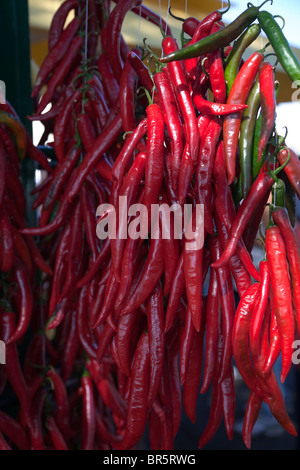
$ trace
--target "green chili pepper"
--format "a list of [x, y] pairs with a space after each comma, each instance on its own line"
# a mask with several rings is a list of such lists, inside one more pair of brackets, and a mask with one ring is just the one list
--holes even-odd
[[252, 160], [253, 138], [260, 102], [260, 92], [259, 81], [257, 80], [251, 90], [247, 102], [247, 107], [244, 112], [241, 125], [239, 142], [240, 160], [240, 165], [241, 193], [243, 198], [245, 198], [250, 190], [252, 178]]
[[225, 79], [226, 81], [227, 95], [229, 95], [230, 90], [237, 74], [243, 54], [246, 49], [259, 35], [261, 31], [260, 25], [256, 23], [248, 27], [244, 33], [235, 41], [229, 55], [226, 60], [226, 66], [224, 72]]
[[163, 58], [158, 59], [161, 63], [166, 63], [177, 60], [183, 60], [198, 57], [209, 52], [212, 52], [219, 48], [222, 48], [227, 46], [242, 34], [246, 28], [252, 24], [257, 17], [260, 9], [268, 0], [265, 0], [260, 7], [256, 7], [249, 3], [248, 4], [248, 8], [243, 12], [232, 22], [223, 28], [212, 34], [189, 46], [180, 49], [167, 55]]
[[289, 77], [293, 82], [299, 80], [300, 80], [300, 64], [297, 58], [293, 52], [288, 42], [279, 25], [276, 21], [274, 17], [269, 12], [265, 11], [260, 11], [257, 17], [260, 25], [262, 29], [265, 33], [278, 58], [279, 61], [283, 68], [286, 72]]
[[[261, 158], [262, 159], [258, 160], [258, 150], [261, 130], [262, 124], [262, 115], [260, 114], [257, 119], [255, 125], [254, 136], [253, 140], [252, 163], [252, 180], [255, 180], [266, 158], [268, 149], [268, 145], [266, 145]], [[275, 92], [276, 98], [277, 98], [279, 90], [279, 84], [280, 83], [276, 82], [276, 87]], [[275, 124], [274, 127], [275, 129]]]

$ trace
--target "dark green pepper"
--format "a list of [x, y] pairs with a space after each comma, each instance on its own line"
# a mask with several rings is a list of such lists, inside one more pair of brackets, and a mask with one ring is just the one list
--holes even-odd
[[260, 8], [270, 0], [265, 0], [260, 7], [256, 7], [249, 3], [248, 4], [248, 8], [242, 13], [232, 22], [223, 28], [212, 34], [191, 45], [171, 53], [164, 57], [159, 59], [160, 62], [167, 63], [172, 61], [189, 59], [198, 57], [209, 52], [212, 52], [220, 48], [226, 47], [233, 41], [239, 37], [245, 30], [249, 26], [254, 22], [258, 15]]
[[226, 60], [226, 64], [224, 72], [225, 79], [226, 83], [227, 95], [228, 97], [230, 90], [238, 72], [243, 53], [246, 49], [259, 35], [261, 30], [260, 26], [256, 23], [248, 27], [244, 33], [235, 41], [229, 55]]
[[292, 81], [293, 82], [300, 80], [300, 64], [278, 23], [276, 21], [272, 14], [267, 11], [260, 11], [257, 16], [260, 25], [262, 29], [265, 33], [280, 63], [287, 74]]

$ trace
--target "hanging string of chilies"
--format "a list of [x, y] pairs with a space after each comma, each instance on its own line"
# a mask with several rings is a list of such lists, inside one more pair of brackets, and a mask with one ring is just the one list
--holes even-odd
[[[23, 228], [20, 233], [39, 237], [41, 252], [52, 270], [40, 277], [39, 291], [43, 302], [38, 303], [44, 323], [33, 329], [35, 337], [47, 338], [47, 348], [30, 354], [30, 372], [27, 377], [32, 403], [39, 397], [40, 408], [33, 413], [37, 423], [47, 418], [47, 425], [39, 435], [30, 433], [30, 448], [99, 449], [127, 450], [135, 448], [147, 436], [151, 450], [171, 450], [180, 428], [183, 409], [193, 424], [202, 418], [196, 414], [199, 393], [210, 396], [210, 415], [199, 438], [199, 449], [211, 442], [223, 419], [228, 438], [233, 439], [236, 393], [234, 375], [234, 364], [250, 392], [244, 419], [243, 442], [250, 449], [252, 430], [264, 401], [284, 429], [295, 437], [296, 429], [288, 415], [274, 366], [281, 359], [281, 383], [285, 380], [292, 366], [293, 342], [300, 332], [300, 265], [299, 248], [294, 229], [293, 196], [299, 197], [300, 166], [298, 158], [276, 131], [276, 84], [274, 66], [269, 62], [268, 52], [275, 54], [291, 80], [300, 79], [300, 67], [273, 16], [266, 9], [266, 1], [257, 8], [249, 3], [241, 14], [226, 26], [222, 20], [230, 6], [201, 18], [187, 17], [177, 20], [183, 31], [180, 40], [175, 39], [167, 22], [139, 0], [120, 0], [114, 4], [107, 0], [65, 0], [56, 12], [49, 30], [49, 51], [39, 71], [32, 93], [36, 112], [28, 119], [40, 121], [46, 126], [41, 144], [53, 145], [56, 159], [43, 182], [33, 190], [36, 197], [33, 208], [40, 208], [38, 227]], [[120, 236], [123, 227], [116, 225], [116, 238], [100, 239], [96, 232], [97, 223], [110, 215], [110, 209], [99, 217], [96, 209], [102, 204], [110, 204], [117, 216], [121, 213], [120, 196], [127, 196], [127, 211], [134, 204], [192, 207], [192, 222], [196, 222], [197, 206], [203, 204], [203, 243], [195, 249], [187, 249], [187, 232], [163, 238], [161, 229], [156, 239], [149, 232], [144, 239]], [[139, 46], [131, 49], [123, 37], [122, 25], [129, 12], [140, 16]], [[144, 20], [152, 22], [162, 36], [162, 54], [159, 58], [145, 39], [140, 46]], [[263, 29], [270, 44], [245, 57]], [[256, 268], [251, 251], [258, 236], [263, 250], [263, 258]], [[128, 215], [127, 225], [140, 222], [139, 214]], [[267, 209], [269, 220], [266, 228], [260, 224]], [[252, 127], [250, 132], [243, 133], [245, 117]], [[66, 27], [66, 20], [71, 11], [73, 15]]]

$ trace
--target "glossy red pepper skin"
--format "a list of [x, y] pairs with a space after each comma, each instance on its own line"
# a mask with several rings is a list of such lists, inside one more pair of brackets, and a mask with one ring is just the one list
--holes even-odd
[[260, 263], [260, 285], [258, 293], [258, 302], [253, 311], [249, 334], [250, 338], [250, 347], [253, 354], [258, 355], [260, 349], [261, 333], [261, 329], [265, 313], [268, 305], [269, 299], [270, 275], [269, 267], [267, 260], [262, 260]]
[[[197, 23], [194, 19], [185, 20], [183, 26], [183, 30], [188, 34], [192, 36], [191, 40], [189, 41], [188, 45], [194, 44], [203, 38], [210, 34], [213, 26], [217, 21], [221, 20], [221, 15], [219, 11], [215, 11], [210, 13], [204, 18], [200, 22], [198, 19]], [[188, 59], [185, 61], [185, 65], [187, 73], [190, 78], [195, 79], [196, 74], [197, 70], [197, 59], [196, 58], [192, 59]]]
[[284, 172], [285, 172], [294, 190], [300, 199], [300, 161], [297, 155], [293, 150], [289, 148], [284, 147], [277, 153], [277, 158], [280, 164], [280, 165], [284, 164], [289, 156], [290, 160], [284, 168]]
[[56, 11], [52, 19], [49, 29], [49, 35], [48, 42], [49, 50], [53, 49], [53, 48], [58, 41], [61, 36], [67, 17], [72, 10], [77, 9], [78, 5], [78, 0], [66, 0]]
[[185, 374], [185, 378], [182, 389], [182, 399], [185, 412], [193, 424], [196, 422], [196, 412], [201, 380], [203, 359], [204, 357], [203, 348], [205, 329], [205, 324], [207, 320], [206, 309], [207, 306], [204, 306], [201, 320], [202, 322], [201, 327], [199, 332], [195, 332], [193, 336], [189, 351], [186, 370]]
[[95, 424], [95, 400], [94, 396], [93, 383], [91, 378], [88, 373], [84, 373], [81, 378], [82, 392], [82, 401], [83, 405], [82, 416], [82, 423], [81, 446], [81, 450], [94, 450]]
[[77, 33], [80, 25], [80, 21], [76, 16], [68, 25], [62, 33], [59, 38], [57, 42], [53, 47], [48, 53], [40, 68], [36, 78], [35, 84], [32, 91], [31, 97], [37, 96], [36, 95], [49, 77], [53, 72], [63, 58], [70, 46], [72, 41]]
[[266, 231], [265, 244], [266, 254], [270, 271], [270, 280], [275, 311], [281, 343], [282, 364], [281, 377], [281, 382], [284, 382], [292, 364], [292, 359], [295, 323], [292, 302], [292, 296], [289, 272], [285, 245], [279, 228], [275, 226], [271, 226]]
[[262, 398], [255, 393], [256, 392], [251, 392], [247, 404], [247, 406], [244, 418], [242, 436], [243, 436], [243, 440], [247, 448], [250, 449], [251, 447], [252, 431], [255, 424], [258, 418], [261, 407], [263, 402]]
[[167, 73], [164, 71], [154, 74], [153, 79], [159, 95], [164, 118], [172, 143], [171, 154], [172, 158], [171, 163], [171, 180], [174, 193], [177, 194], [180, 174], [179, 169], [183, 151], [184, 141], [180, 117], [178, 114], [178, 105], [177, 107], [176, 97]]
[[259, 397], [263, 398], [263, 394], [252, 363], [249, 344], [249, 329], [252, 314], [259, 287], [259, 283], [254, 283], [249, 288], [239, 302], [234, 320], [232, 334], [232, 338], [233, 356], [239, 371], [246, 385], [251, 391], [256, 393]]
[[125, 0], [121, 2], [118, 2], [112, 13], [110, 14], [106, 25], [106, 29], [108, 37], [107, 38], [104, 45], [105, 52], [107, 53], [111, 66], [118, 81], [120, 79], [123, 66], [123, 61], [121, 53], [121, 32], [122, 26], [125, 16], [129, 11], [135, 7], [137, 7], [141, 4], [141, 0]]
[[139, 441], [143, 434], [147, 419], [148, 411], [149, 371], [150, 364], [149, 345], [149, 338], [147, 333], [143, 332], [138, 343], [133, 360], [131, 377], [130, 378], [130, 388], [129, 390], [125, 434], [120, 442], [112, 442], [112, 447], [117, 450], [128, 450], [134, 447]]
[[260, 64], [258, 75], [260, 91], [260, 99], [262, 118], [262, 125], [261, 129], [259, 142], [258, 147], [258, 160], [261, 160], [263, 152], [272, 133], [274, 126], [276, 115], [276, 105], [275, 84], [274, 69], [272, 65], [268, 62], [264, 62]]
[[108, 55], [104, 52], [100, 54], [97, 62], [97, 67], [102, 79], [103, 86], [105, 94], [107, 98], [108, 103], [111, 107], [115, 103], [118, 98], [120, 90], [120, 85], [113, 72], [109, 60]]
[[[123, 66], [120, 78], [120, 91], [119, 95], [120, 111], [122, 118], [123, 128], [125, 132], [129, 132], [133, 131], [136, 127], [135, 106], [135, 102], [137, 75], [129, 60], [128, 61], [128, 57]], [[139, 57], [141, 57], [141, 51], [138, 49], [134, 49], [133, 52]]]
[[153, 291], [157, 284], [163, 272], [164, 266], [163, 247], [162, 238], [155, 239], [151, 237], [149, 250], [142, 273], [133, 293], [129, 298], [127, 303], [120, 313], [121, 315], [125, 315], [130, 312], [141, 306], [141, 305], [149, 296]]
[[222, 128], [222, 123], [220, 118], [212, 118], [209, 124], [202, 140], [201, 140], [196, 173], [198, 202], [204, 206], [204, 227], [206, 232], [212, 234], [214, 231], [214, 227], [212, 215], [212, 197], [213, 193], [212, 178], [216, 152], [218, 143]]
[[164, 310], [162, 289], [159, 283], [149, 298], [147, 304], [147, 326], [149, 338], [150, 371], [149, 386], [148, 406], [151, 407], [155, 399], [158, 392], [160, 382], [162, 377], [164, 365], [165, 346], [164, 323]]
[[285, 245], [289, 269], [292, 291], [292, 299], [298, 331], [300, 331], [300, 254], [299, 243], [293, 227], [291, 223], [287, 212], [284, 208], [273, 211], [272, 217], [277, 226], [278, 226]]
[[210, 312], [206, 316], [206, 335], [204, 361], [204, 370], [200, 393], [205, 393], [208, 389], [213, 380], [213, 377], [217, 374], [218, 365], [216, 358], [218, 354], [218, 343], [220, 323], [221, 308], [219, 287], [216, 269], [211, 269], [206, 306], [207, 312]]
[[68, 55], [65, 56], [65, 60], [60, 63], [51, 77], [47, 85], [47, 89], [45, 93], [42, 97], [38, 105], [36, 113], [40, 114], [52, 100], [54, 95], [57, 88], [65, 79], [72, 68], [75, 61], [78, 55], [83, 44], [83, 38], [79, 36], [75, 36], [72, 42], [68, 51]]
[[[193, 242], [186, 240], [183, 255], [183, 265], [185, 285], [188, 302], [188, 307], [191, 313], [193, 323], [196, 330], [200, 331], [201, 319], [202, 295], [202, 280], [203, 258], [203, 245], [200, 239], [196, 239], [202, 235], [198, 232], [199, 226], [196, 230]], [[190, 224], [196, 223], [195, 222], [196, 209], [191, 217]], [[197, 243], [194, 247], [189, 245], [195, 241]]]
[[[256, 76], [260, 65], [264, 58], [263, 54], [256, 52], [247, 59], [237, 75], [226, 102], [231, 105], [238, 104], [246, 104], [247, 98]], [[242, 113], [237, 113], [225, 117], [223, 125], [223, 136], [225, 144], [224, 150], [224, 154], [229, 186], [233, 183], [236, 175], [236, 155], [239, 133], [242, 117]]]
[[150, 218], [152, 205], [159, 204], [159, 196], [161, 189], [163, 179], [164, 157], [164, 151], [163, 147], [164, 143], [164, 128], [165, 126], [163, 114], [159, 106], [155, 104], [152, 104], [147, 107], [148, 132], [147, 147], [147, 156], [145, 172], [144, 203], [146, 207], [148, 216], [148, 231], [150, 231]]
[[126, 198], [126, 208], [120, 204], [120, 199], [117, 201], [116, 212], [117, 225], [116, 230], [116, 238], [111, 238], [111, 254], [114, 271], [116, 279], [120, 282], [121, 278], [121, 268], [123, 257], [126, 241], [124, 234], [127, 232], [128, 220], [121, 216], [125, 208], [127, 213], [129, 208], [135, 203], [137, 202], [138, 196], [138, 192], [145, 174], [145, 169], [148, 156], [146, 152], [139, 152], [129, 169], [119, 193], [119, 198]]
[[[168, 64], [167, 68], [168, 68], [171, 79], [176, 92], [177, 97], [180, 109], [182, 113], [184, 122], [186, 127], [187, 136], [186, 138], [189, 143], [191, 158], [194, 165], [196, 164], [198, 158], [199, 142], [200, 142], [195, 111], [189, 91], [187, 81], [185, 77], [184, 68], [182, 62], [176, 60], [176, 62]], [[173, 38], [167, 37], [162, 40], [162, 47], [165, 54], [168, 54], [173, 51], [178, 49], [177, 41]]]
[[21, 307], [19, 313], [18, 322], [16, 328], [16, 330], [12, 333], [11, 337], [7, 339], [7, 344], [10, 344], [18, 340], [23, 337], [28, 330], [31, 320], [33, 309], [33, 296], [32, 289], [29, 278], [28, 274], [24, 265], [18, 258], [15, 258], [14, 266], [13, 270], [15, 279], [20, 290], [21, 298]]
[[[219, 368], [219, 377], [220, 383], [224, 379], [228, 372], [232, 358], [232, 332], [235, 313], [235, 304], [232, 281], [230, 270], [228, 265], [216, 270], [220, 295], [222, 318], [222, 334], [224, 343], [222, 357]], [[209, 245], [212, 255], [213, 262], [215, 261], [220, 257], [222, 250], [220, 239], [217, 235], [213, 235], [209, 241]]]

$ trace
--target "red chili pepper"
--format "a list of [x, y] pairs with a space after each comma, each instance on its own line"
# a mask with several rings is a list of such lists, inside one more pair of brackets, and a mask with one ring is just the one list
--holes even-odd
[[275, 312], [281, 344], [282, 367], [281, 374], [281, 382], [284, 382], [292, 364], [292, 359], [294, 335], [294, 315], [292, 303], [292, 298], [290, 278], [284, 241], [281, 235], [280, 230], [277, 226], [271, 226], [266, 230], [265, 245], [266, 255], [270, 272], [270, 282], [271, 286]]
[[81, 288], [84, 284], [88, 283], [93, 280], [93, 279], [100, 271], [105, 265], [105, 263], [109, 255], [110, 251], [110, 240], [108, 237], [105, 242], [101, 248], [95, 262], [92, 263], [87, 272], [76, 284], [76, 288]]
[[179, 258], [175, 272], [168, 300], [165, 323], [165, 332], [169, 331], [173, 324], [175, 319], [177, 310], [185, 288], [185, 281], [183, 265], [183, 251]]
[[251, 359], [249, 343], [249, 331], [251, 318], [258, 292], [259, 287], [259, 283], [253, 283], [240, 300], [234, 319], [232, 334], [232, 342], [233, 354], [236, 365], [245, 383], [251, 392], [255, 392], [257, 396], [263, 398], [263, 394]]
[[181, 384], [184, 385], [186, 378], [186, 374], [188, 369], [189, 361], [189, 356], [196, 332], [193, 322], [192, 316], [189, 307], [185, 308], [185, 313], [184, 324], [182, 330], [181, 330], [179, 339], [180, 343], [180, 365], [179, 363], [180, 371], [180, 376]]
[[222, 411], [221, 388], [218, 382], [218, 376], [215, 376], [212, 386], [212, 391], [210, 409], [208, 421], [206, 426], [200, 437], [198, 445], [199, 448], [203, 448], [211, 439], [215, 434], [219, 427], [222, 417]]
[[159, 95], [163, 114], [167, 129], [172, 142], [171, 151], [171, 181], [174, 192], [177, 194], [178, 180], [180, 173], [180, 162], [182, 157], [184, 136], [183, 135], [181, 121], [178, 112], [178, 108], [175, 95], [167, 73], [163, 71], [155, 73], [153, 79]]
[[45, 403], [47, 396], [47, 392], [45, 388], [40, 387], [36, 392], [34, 396], [31, 401], [32, 426], [30, 427], [29, 432], [31, 443], [31, 450], [46, 450], [46, 445], [44, 440], [43, 429], [43, 415]]
[[51, 77], [47, 85], [47, 89], [45, 93], [39, 102], [37, 110], [37, 114], [41, 113], [45, 108], [51, 101], [57, 88], [64, 80], [74, 64], [76, 59], [83, 44], [83, 38], [80, 36], [76, 36], [73, 40], [68, 50], [68, 54], [66, 55], [64, 59], [59, 65]]
[[80, 20], [75, 16], [65, 29], [60, 36], [56, 44], [49, 51], [41, 65], [38, 72], [36, 79], [35, 84], [32, 90], [31, 97], [36, 96], [39, 91], [46, 82], [51, 74], [55, 73], [55, 69], [64, 58], [69, 49], [74, 38], [78, 31], [80, 24]]
[[[121, 278], [121, 268], [127, 233], [128, 222], [128, 218], [122, 216], [123, 213], [127, 214], [130, 207], [135, 203], [140, 185], [145, 173], [145, 168], [148, 156], [145, 152], [139, 152], [127, 173], [119, 193], [119, 200], [117, 201], [116, 212], [116, 238], [111, 238], [111, 254], [114, 271], [116, 279], [120, 282]], [[126, 208], [124, 205], [120, 198], [126, 198]]]
[[137, 49], [132, 49], [128, 54], [127, 59], [136, 73], [141, 86], [145, 88], [150, 92], [152, 91], [154, 85], [148, 68], [144, 63], [141, 58], [141, 56]]
[[218, 364], [216, 360], [218, 353], [218, 349], [219, 327], [221, 310], [219, 286], [216, 271], [215, 269], [211, 269], [206, 306], [207, 312], [210, 312], [206, 316], [206, 335], [204, 361], [204, 369], [202, 383], [200, 393], [205, 393], [208, 389], [213, 380], [213, 378], [216, 374], [218, 368]]
[[69, 323], [69, 329], [67, 335], [61, 360], [61, 377], [64, 382], [66, 382], [70, 376], [73, 370], [74, 363], [79, 349], [80, 343], [77, 329], [76, 314], [75, 308], [71, 313], [71, 320]]
[[119, 450], [128, 450], [135, 446], [143, 435], [147, 419], [148, 411], [149, 372], [150, 363], [149, 344], [148, 334], [143, 332], [138, 343], [133, 360], [132, 371], [130, 379], [130, 385], [128, 398], [126, 424], [125, 432], [120, 442], [114, 441], [111, 444], [114, 449]]
[[118, 309], [121, 307], [132, 284], [132, 280], [137, 269], [147, 251], [144, 247], [138, 248], [139, 240], [134, 238], [128, 237], [124, 248], [122, 264], [121, 271], [121, 276], [118, 294], [115, 304], [115, 308]]
[[196, 411], [199, 395], [199, 390], [202, 373], [203, 349], [203, 345], [205, 330], [205, 323], [207, 319], [206, 311], [201, 317], [202, 324], [199, 332], [195, 332], [192, 339], [192, 343], [190, 346], [189, 351], [188, 362], [185, 374], [185, 378], [182, 390], [182, 398], [185, 412], [190, 420], [194, 423], [196, 422]]
[[52, 181], [51, 181], [48, 189], [47, 194], [43, 202], [43, 207], [46, 209], [52, 207], [57, 200], [59, 195], [63, 188], [71, 172], [75, 166], [79, 159], [80, 153], [80, 149], [73, 146], [71, 146], [68, 152], [63, 160], [58, 162], [52, 174]]
[[268, 62], [264, 62], [260, 64], [258, 75], [260, 91], [260, 100], [261, 108], [262, 124], [259, 141], [258, 148], [258, 161], [260, 161], [264, 150], [267, 143], [272, 133], [274, 126], [276, 114], [276, 103], [275, 86], [274, 69], [272, 65]]
[[[217, 49], [216, 51], [208, 53], [207, 57], [208, 59], [209, 76], [210, 80], [211, 88], [215, 102], [220, 103], [225, 103], [227, 99], [226, 85], [224, 73], [222, 53], [221, 49]], [[215, 22], [211, 29], [210, 34], [212, 34], [220, 29], [221, 27], [220, 23]]]
[[15, 258], [13, 270], [13, 277], [17, 283], [17, 285], [20, 291], [21, 301], [21, 305], [18, 318], [18, 322], [15, 330], [12, 334], [10, 338], [7, 339], [7, 344], [13, 343], [23, 337], [27, 332], [30, 325], [33, 309], [33, 297], [32, 288], [29, 279], [28, 274], [23, 263], [16, 257]]
[[[251, 276], [248, 271], [245, 267], [241, 259], [238, 254], [234, 254], [229, 261], [229, 267], [236, 285], [236, 288], [239, 295], [241, 298], [252, 282]], [[220, 238], [221, 243], [223, 250], [224, 250], [228, 243], [229, 238], [229, 234], [227, 229], [225, 225], [223, 225], [222, 221], [217, 212], [218, 211], [214, 211], [214, 219], [216, 230]]]
[[225, 103], [221, 103], [210, 101], [204, 98], [200, 92], [201, 91], [196, 89], [193, 94], [193, 102], [197, 110], [201, 113], [207, 115], [222, 116], [231, 115], [239, 112], [247, 108], [246, 104], [239, 103], [233, 104]]
[[[232, 335], [233, 323], [235, 315], [235, 302], [232, 281], [230, 270], [228, 265], [216, 270], [220, 294], [222, 325], [223, 347], [222, 358], [220, 362], [219, 381], [222, 382], [226, 375], [232, 359]], [[212, 254], [212, 258], [214, 262], [220, 257], [222, 250], [220, 239], [216, 234], [209, 241], [209, 246]]]
[[269, 333], [270, 338], [269, 341], [269, 347], [266, 355], [264, 369], [263, 367], [263, 372], [266, 373], [270, 372], [274, 365], [281, 352], [281, 348], [280, 337], [275, 312], [274, 306], [272, 298], [272, 292], [270, 292], [271, 302], [271, 315]]
[[151, 407], [156, 397], [162, 376], [164, 364], [165, 343], [164, 328], [164, 311], [162, 290], [160, 284], [158, 284], [153, 291], [147, 302], [147, 325], [149, 341], [150, 369], [148, 403], [148, 407]]
[[123, 0], [120, 2], [118, 2], [113, 10], [110, 14], [106, 25], [107, 35], [107, 39], [105, 43], [104, 49], [107, 54], [110, 61], [111, 66], [118, 81], [121, 76], [123, 66], [123, 62], [121, 54], [121, 31], [124, 19], [126, 15], [129, 11], [135, 7], [137, 7], [141, 4], [141, 0]]
[[[189, 144], [192, 162], [196, 164], [198, 158], [199, 144], [199, 136], [195, 111], [185, 75], [183, 65], [181, 61], [175, 61], [167, 65], [172, 82], [174, 86], [179, 105], [183, 118], [184, 123], [186, 127], [187, 137], [186, 137]], [[175, 38], [167, 37], [162, 40], [162, 46], [164, 54], [168, 54], [179, 49]]]
[[73, 431], [70, 425], [70, 409], [68, 399], [68, 395], [66, 386], [61, 377], [59, 373], [52, 367], [50, 367], [47, 372], [46, 376], [51, 382], [53, 386], [53, 390], [55, 402], [55, 412], [54, 416], [57, 425], [67, 441], [73, 437]]
[[290, 159], [287, 164], [284, 168], [284, 172], [285, 172], [294, 190], [300, 199], [300, 161], [298, 157], [293, 150], [289, 148], [283, 147], [277, 154], [277, 158], [281, 166], [286, 162], [289, 155]]
[[286, 210], [282, 208], [272, 212], [272, 217], [276, 225], [278, 226], [285, 245], [290, 277], [291, 281], [292, 295], [293, 306], [294, 308], [298, 331], [300, 331], [300, 259], [299, 242]]
[[192, 161], [189, 146], [187, 142], [184, 147], [179, 170], [178, 197], [180, 205], [183, 205], [185, 201], [189, 191], [194, 173], [194, 166]]
[[212, 234], [214, 231], [214, 225], [212, 215], [212, 196], [213, 192], [212, 179], [215, 157], [218, 141], [221, 134], [222, 124], [219, 118], [212, 118], [208, 126], [204, 136], [200, 144], [200, 148], [197, 165], [196, 176], [196, 180], [198, 199], [199, 204], [203, 204], [204, 216], [204, 227], [206, 232]]
[[55, 450], [68, 450], [68, 446], [66, 442], [65, 441], [64, 437], [58, 427], [53, 416], [49, 415], [50, 416], [47, 416], [45, 424], [48, 431], [51, 439], [53, 443]]
[[82, 394], [82, 405], [81, 438], [81, 450], [94, 450], [95, 426], [95, 400], [94, 396], [93, 383], [91, 378], [88, 372], [84, 372], [81, 378]]
[[194, 326], [197, 331], [200, 331], [201, 319], [202, 291], [202, 279], [203, 257], [203, 245], [201, 242], [201, 233], [199, 233], [200, 228], [199, 223], [196, 219], [197, 214], [195, 209], [190, 219], [189, 226], [193, 228], [195, 221], [197, 225], [194, 234], [194, 239], [191, 241], [186, 239], [183, 255], [183, 264], [185, 284], [188, 302], [188, 306], [191, 312]]
[[30, 450], [30, 443], [29, 438], [26, 432], [19, 422], [13, 417], [0, 409], [0, 430], [9, 440], [11, 442], [16, 446], [18, 450]]
[[252, 316], [249, 335], [250, 337], [250, 348], [253, 354], [257, 356], [259, 352], [260, 348], [261, 332], [261, 328], [264, 316], [267, 306], [269, 298], [270, 275], [269, 266], [267, 260], [261, 260], [259, 269], [260, 273], [260, 284], [258, 294], [259, 301], [254, 309]]
[[141, 318], [141, 312], [138, 310], [134, 310], [127, 315], [121, 316], [118, 321], [116, 335], [116, 346], [118, 353], [120, 367], [123, 372], [126, 376], [130, 377], [131, 371], [131, 367], [134, 350], [136, 346], [135, 341], [133, 345], [133, 331], [137, 323]]
[[61, 4], [55, 12], [52, 19], [49, 29], [49, 33], [48, 42], [49, 50], [53, 49], [53, 48], [61, 36], [66, 20], [71, 11], [75, 9], [76, 10], [78, 6], [78, 0], [66, 0]]
[[224, 423], [227, 435], [229, 440], [233, 439], [234, 428], [235, 414], [235, 403], [236, 399], [235, 394], [235, 386], [233, 365], [231, 364], [225, 376], [220, 385], [221, 389], [221, 393], [222, 407]]
[[101, 133], [97, 138], [93, 146], [89, 152], [85, 156], [81, 164], [77, 175], [76, 180], [72, 186], [68, 194], [67, 199], [70, 203], [73, 199], [79, 192], [82, 185], [85, 181], [92, 168], [96, 166], [99, 161], [101, 157], [111, 146], [116, 140], [119, 136], [122, 129], [122, 119], [119, 113], [113, 120], [113, 121], [104, 128]]
[[[241, 104], [246, 104], [248, 95], [258, 71], [260, 65], [264, 58], [262, 54], [258, 52], [254, 52], [246, 61], [238, 73], [230, 92], [226, 103], [230, 105]], [[242, 113], [239, 112], [225, 117], [223, 125], [223, 136], [225, 144], [224, 149], [224, 155], [228, 178], [228, 184], [231, 185], [235, 179], [236, 173], [236, 155], [240, 126], [242, 118]]]
[[244, 418], [242, 436], [243, 436], [243, 440], [247, 448], [250, 449], [251, 447], [251, 443], [252, 431], [255, 424], [258, 418], [261, 407], [263, 402], [262, 398], [255, 393], [256, 392], [251, 392], [247, 402], [247, 406]]
[[[221, 20], [221, 15], [219, 11], [215, 11], [210, 13], [203, 19], [199, 22], [200, 21], [195, 22], [194, 19], [191, 22], [191, 18], [188, 23], [185, 19], [183, 26], [183, 30], [192, 37], [188, 44], [190, 45], [194, 44], [210, 34], [213, 26], [217, 21]], [[197, 58], [193, 59], [188, 59], [185, 61], [185, 65], [188, 74], [191, 78], [195, 79], [196, 72], [197, 68]], [[185, 30], [188, 29], [188, 31]]]
[[111, 67], [107, 53], [103, 52], [99, 56], [97, 62], [97, 67], [99, 72], [101, 76], [103, 86], [105, 93], [106, 98], [107, 96], [108, 103], [111, 107], [115, 103], [118, 98], [120, 89], [120, 85], [113, 72]]
[[162, 239], [151, 238], [150, 243], [149, 250], [141, 276], [133, 293], [130, 297], [120, 313], [121, 315], [125, 315], [139, 307], [150, 295], [157, 284], [163, 272], [164, 267], [163, 246]]
[[76, 313], [77, 329], [79, 340], [82, 346], [89, 357], [96, 359], [97, 357], [96, 347], [96, 343], [91, 329], [89, 323], [89, 311], [86, 305], [87, 291], [88, 286], [87, 284], [81, 288], [78, 298], [76, 308]]
[[158, 203], [163, 179], [164, 157], [163, 147], [164, 145], [164, 118], [159, 106], [155, 104], [150, 104], [147, 108], [148, 131], [147, 146], [147, 157], [145, 171], [144, 203], [147, 209], [148, 221], [148, 229], [150, 232], [151, 210], [153, 205]]

